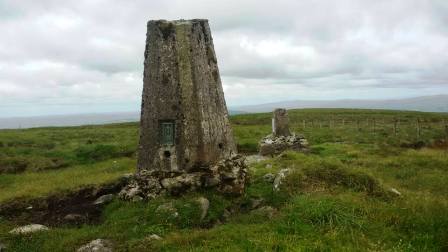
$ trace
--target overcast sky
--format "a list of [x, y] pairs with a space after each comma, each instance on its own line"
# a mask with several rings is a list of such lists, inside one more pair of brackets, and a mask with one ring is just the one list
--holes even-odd
[[312, 1], [290, 0], [194, 0], [146, 1], [46, 0], [36, 1], [0, 0], [0, 117], [58, 114], [124, 111], [139, 111], [141, 99], [144, 44], [146, 32], [146, 22], [151, 19], [177, 19], [204, 18], [209, 19], [228, 107], [241, 105], [300, 99], [340, 99], [344, 98], [365, 99], [397, 98], [448, 93], [448, 1], [444, 0], [384, 0], [344, 0]]

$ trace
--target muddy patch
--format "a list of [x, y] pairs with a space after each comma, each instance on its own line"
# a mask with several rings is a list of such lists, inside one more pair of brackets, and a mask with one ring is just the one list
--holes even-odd
[[416, 149], [416, 150], [421, 149], [425, 147], [426, 147], [426, 143], [423, 141], [416, 141], [412, 142], [405, 142], [400, 144], [400, 146], [401, 148]]
[[434, 141], [430, 147], [436, 149], [443, 149], [448, 150], [448, 138], [446, 139], [441, 139]]
[[117, 194], [127, 181], [122, 179], [113, 183], [97, 186], [91, 186], [85, 187], [76, 191], [64, 192], [57, 193], [44, 198], [39, 198], [28, 200], [17, 199], [0, 205], [0, 217], [4, 219], [12, 222], [18, 225], [23, 225], [31, 223], [37, 223], [49, 226], [73, 225], [90, 224], [98, 224], [101, 220], [101, 215], [104, 205], [95, 205], [94, 202], [98, 197], [108, 194]]

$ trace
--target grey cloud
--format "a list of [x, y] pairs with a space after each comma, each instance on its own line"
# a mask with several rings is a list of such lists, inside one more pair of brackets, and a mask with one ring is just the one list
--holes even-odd
[[[388, 89], [400, 90], [410, 95], [419, 92], [448, 91], [448, 60], [444, 55], [448, 49], [448, 2], [443, 0], [422, 1], [414, 0], [367, 1], [345, 0], [338, 1], [252, 0], [242, 1], [238, 0], [220, 1], [201, 0], [147, 1], [58, 1], [54, 0], [28, 1], [5, 0], [0, 2], [0, 92], [0, 106], [4, 107], [26, 101], [38, 105], [46, 105], [66, 103], [77, 104], [126, 104], [127, 108], [138, 109], [142, 82], [143, 54], [147, 19], [208, 18], [213, 32], [216, 51], [229, 104], [267, 102], [277, 99], [293, 99], [322, 94], [337, 94], [346, 99], [370, 89], [372, 97], [383, 93], [377, 90]], [[254, 88], [258, 89], [257, 96], [248, 91]], [[292, 91], [285, 91], [288, 85]], [[83, 106], [81, 110], [92, 109]], [[248, 95], [243, 100], [242, 94]]]

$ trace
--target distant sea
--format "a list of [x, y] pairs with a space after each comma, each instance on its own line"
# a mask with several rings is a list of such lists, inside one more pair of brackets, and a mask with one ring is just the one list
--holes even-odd
[[[113, 113], [77, 114], [63, 115], [36, 116], [30, 117], [22, 117], [0, 118], [0, 129], [16, 129], [25, 128], [48, 127], [76, 126], [85, 125], [95, 125], [128, 122], [140, 121], [140, 112], [115, 112]], [[234, 111], [230, 110], [228, 113], [232, 115], [245, 113], [240, 111]]]
[[104, 124], [113, 123], [128, 122], [139, 121], [140, 117], [140, 112], [117, 112], [115, 113], [82, 114], [60, 115], [41, 116], [27, 117], [22, 117], [0, 118], [0, 129], [8, 129], [31, 128], [39, 127], [58, 126], [74, 126], [87, 125]]

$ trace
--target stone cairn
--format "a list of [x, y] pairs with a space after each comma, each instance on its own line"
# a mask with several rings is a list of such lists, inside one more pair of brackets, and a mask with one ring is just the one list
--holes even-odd
[[148, 22], [145, 54], [143, 87], [137, 172], [132, 180], [120, 193], [121, 198], [129, 200], [138, 200], [144, 198], [153, 198], [165, 193], [176, 195], [188, 190], [203, 188], [215, 188], [222, 193], [239, 194], [244, 192], [247, 170], [243, 157], [237, 154], [236, 147], [230, 125], [210, 29], [207, 20], [194, 19], [173, 21], [157, 20]]
[[308, 143], [304, 136], [289, 132], [289, 121], [288, 117], [287, 110], [282, 108], [274, 109], [272, 121], [272, 134], [265, 137], [259, 142], [259, 154], [265, 156], [278, 154], [286, 150], [302, 151], [306, 151], [308, 148]]

